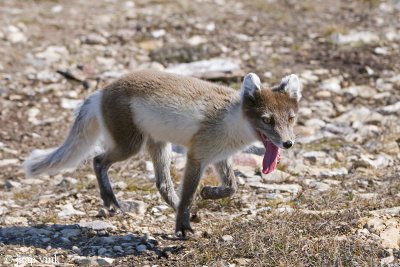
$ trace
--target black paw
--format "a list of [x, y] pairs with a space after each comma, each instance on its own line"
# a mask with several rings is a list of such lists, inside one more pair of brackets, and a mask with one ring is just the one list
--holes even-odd
[[187, 212], [183, 212], [183, 214], [179, 214], [179, 211], [178, 213], [176, 222], [175, 233], [176, 236], [182, 239], [186, 239], [188, 234], [189, 233], [194, 234], [194, 230], [192, 228], [190, 224], [190, 214], [187, 210]]
[[117, 200], [116, 199], [115, 195], [112, 193], [108, 193], [110, 194], [101, 194], [101, 197], [103, 201], [104, 207], [110, 211], [116, 211], [121, 210], [121, 208]]

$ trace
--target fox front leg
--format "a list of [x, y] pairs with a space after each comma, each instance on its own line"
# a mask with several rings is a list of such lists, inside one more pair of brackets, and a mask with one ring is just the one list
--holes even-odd
[[232, 196], [237, 190], [237, 183], [235, 175], [230, 160], [224, 160], [214, 164], [214, 167], [219, 176], [221, 182], [221, 186], [205, 186], [202, 190], [200, 194], [203, 199], [218, 199]]
[[201, 163], [197, 160], [191, 159], [188, 152], [188, 156], [181, 188], [181, 196], [179, 205], [177, 210], [176, 221], [175, 233], [178, 237], [185, 238], [188, 232], [194, 232], [190, 224], [190, 211], [195, 193], [197, 188], [204, 168]]

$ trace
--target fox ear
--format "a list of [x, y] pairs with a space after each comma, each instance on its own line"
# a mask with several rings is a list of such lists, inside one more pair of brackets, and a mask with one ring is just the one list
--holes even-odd
[[241, 88], [241, 93], [242, 97], [245, 95], [249, 95], [253, 97], [255, 92], [259, 90], [261, 90], [261, 82], [259, 77], [254, 73], [248, 73], [244, 78]]
[[277, 89], [280, 91], [284, 91], [288, 93], [290, 97], [291, 98], [296, 99], [298, 102], [301, 98], [301, 87], [300, 82], [298, 76], [294, 74], [292, 74], [285, 76], [281, 81], [281, 82]]

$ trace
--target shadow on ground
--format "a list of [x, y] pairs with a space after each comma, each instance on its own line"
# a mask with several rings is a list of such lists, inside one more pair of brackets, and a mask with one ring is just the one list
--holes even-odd
[[0, 228], [0, 242], [5, 245], [16, 245], [28, 247], [31, 246], [38, 248], [46, 249], [50, 247], [71, 251], [80, 256], [104, 256], [114, 258], [123, 257], [129, 255], [138, 255], [144, 251], [152, 251], [159, 257], [166, 257], [168, 252], [176, 252], [181, 248], [159, 248], [157, 245], [157, 240], [147, 236], [138, 236], [133, 234], [119, 235], [115, 235], [104, 229], [99, 230], [95, 230], [91, 228], [82, 227], [76, 224], [68, 225], [54, 224], [52, 225], [38, 225], [27, 227], [16, 227], [18, 226]]

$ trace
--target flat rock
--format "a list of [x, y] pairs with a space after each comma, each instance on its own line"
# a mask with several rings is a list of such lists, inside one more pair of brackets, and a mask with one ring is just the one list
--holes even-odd
[[291, 194], [297, 195], [302, 189], [302, 187], [300, 185], [296, 184], [267, 184], [259, 182], [254, 182], [256, 183], [250, 183], [249, 185], [254, 188], [261, 189], [263, 189], [267, 191], [279, 191], [293, 193]]
[[73, 204], [67, 204], [63, 206], [61, 211], [58, 213], [58, 217], [62, 218], [63, 217], [68, 217], [76, 215], [83, 215], [87, 214], [83, 212], [75, 209], [72, 205]]
[[95, 258], [82, 256], [74, 256], [72, 260], [73, 262], [79, 266], [97, 266], [98, 264]]
[[396, 227], [392, 226], [393, 227], [390, 227], [380, 233], [380, 237], [382, 241], [382, 245], [384, 248], [395, 249], [399, 249], [400, 241], [400, 229]]
[[337, 93], [340, 93], [341, 89], [341, 79], [338, 77], [333, 77], [322, 81], [320, 87], [322, 90], [326, 90]]
[[387, 167], [392, 165], [393, 163], [393, 158], [388, 155], [382, 153], [376, 156], [365, 154], [361, 154], [359, 159], [353, 163], [355, 168], [360, 167], [378, 169]]
[[125, 212], [129, 212], [134, 213], [139, 215], [143, 215], [146, 211], [148, 205], [145, 202], [137, 200], [123, 200], [125, 201], [120, 201], [120, 203], [119, 203], [121, 207]]
[[22, 31], [17, 27], [13, 25], [11, 25], [6, 28], [6, 32], [5, 36], [8, 41], [13, 44], [24, 43], [26, 43], [28, 39]]
[[20, 161], [19, 160], [14, 158], [9, 158], [11, 159], [4, 159], [0, 160], [0, 167], [5, 167], [9, 165], [15, 165], [19, 164]]
[[92, 33], [85, 36], [81, 37], [81, 41], [84, 43], [91, 45], [107, 45], [108, 42], [106, 38], [99, 34], [95, 33]]
[[262, 178], [264, 182], [268, 183], [275, 182], [273, 183], [278, 183], [286, 181], [293, 181], [294, 179], [294, 177], [288, 173], [284, 172], [280, 170], [276, 170], [268, 174], [262, 174]]
[[239, 63], [234, 60], [230, 59], [215, 58], [213, 59], [197, 61], [189, 63], [184, 63], [171, 66], [165, 69], [168, 72], [183, 75], [199, 77], [204, 77], [212, 73], [232, 73], [240, 70]]
[[51, 63], [59, 61], [62, 59], [67, 58], [69, 54], [69, 52], [66, 47], [62, 46], [48, 46], [46, 49], [41, 52], [35, 54], [36, 58], [43, 60], [48, 63]]
[[330, 188], [331, 188], [329, 184], [323, 182], [317, 181], [314, 179], [305, 179], [304, 182], [304, 184], [308, 186], [309, 188], [313, 188], [319, 190], [317, 191], [324, 192], [330, 190]]
[[384, 221], [380, 218], [375, 217], [368, 220], [368, 222], [366, 224], [367, 229], [371, 232], [377, 234], [379, 234], [385, 227]]
[[93, 220], [95, 221], [84, 222], [80, 222], [78, 225], [82, 227], [90, 228], [94, 230], [112, 229], [117, 229], [115, 228], [117, 227], [112, 224], [111, 223], [99, 220]]
[[5, 207], [0, 206], [0, 215], [6, 214], [5, 213], [9, 210]]
[[400, 113], [400, 101], [394, 104], [383, 107], [377, 110], [380, 112], [384, 114], [396, 114]]
[[99, 266], [111, 266], [115, 260], [111, 258], [103, 257], [98, 257], [96, 261]]
[[2, 218], [3, 223], [11, 225], [20, 225], [18, 224], [26, 225], [28, 222], [27, 218], [18, 216], [14, 217], [15, 216], [6, 216]]
[[344, 35], [340, 33], [336, 33], [332, 35], [332, 41], [340, 45], [351, 44], [357, 44], [362, 43], [367, 44], [374, 43], [379, 41], [379, 37], [377, 34], [370, 32], [366, 31], [362, 31], [356, 32], [358, 31], [350, 31], [348, 34]]
[[80, 105], [81, 105], [83, 101], [79, 99], [74, 99], [62, 98], [61, 101], [61, 107], [63, 107], [65, 109], [75, 109]]
[[348, 170], [346, 168], [342, 167], [340, 168], [336, 168], [324, 170], [321, 171], [320, 174], [323, 177], [330, 177], [343, 176], [348, 174]]
[[226, 242], [232, 242], [233, 241], [233, 237], [230, 235], [223, 235], [222, 238], [223, 241]]
[[7, 180], [5, 183], [5, 187], [9, 189], [16, 188], [21, 188], [22, 184], [16, 181], [11, 180]]
[[342, 92], [344, 95], [348, 95], [352, 97], [353, 97], [372, 98], [373, 96], [377, 94], [377, 93], [376, 89], [366, 85], [361, 85], [357, 86], [353, 86], [343, 89]]
[[340, 122], [348, 124], [352, 123], [356, 121], [360, 122], [377, 121], [383, 121], [384, 117], [380, 114], [371, 110], [370, 108], [366, 107], [358, 107], [360, 108], [355, 108], [350, 110], [335, 118], [334, 121]]

